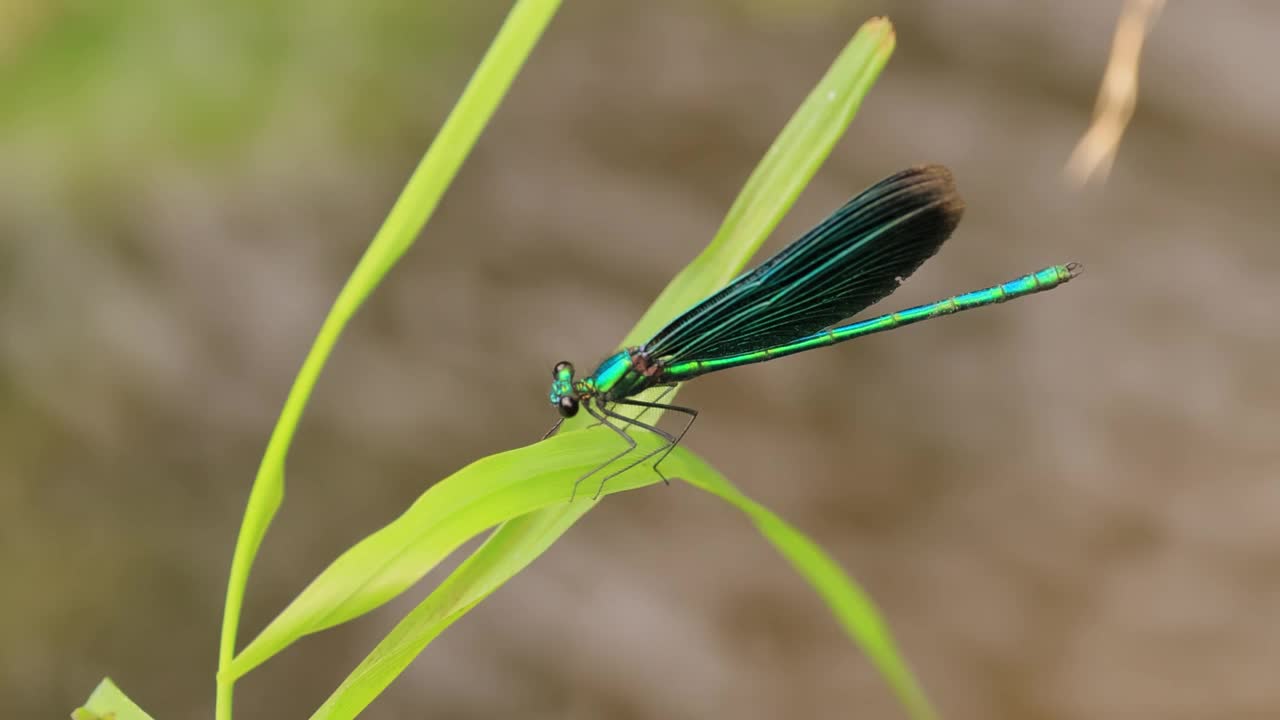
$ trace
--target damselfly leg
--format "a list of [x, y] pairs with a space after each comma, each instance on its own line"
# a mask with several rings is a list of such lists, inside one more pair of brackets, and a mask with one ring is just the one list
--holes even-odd
[[[638, 420], [646, 414], [650, 409], [672, 407], [667, 405], [659, 403], [677, 387], [678, 383], [666, 383], [652, 386], [653, 388], [660, 387], [665, 388], [652, 402], [654, 404], [647, 407], [638, 414], [635, 419]], [[596, 422], [588, 426], [588, 428], [597, 426], [601, 423]], [[627, 422], [630, 423], [630, 418]]]
[[[688, 420], [680, 432], [665, 450], [664, 454], [654, 463], [653, 468], [662, 478], [665, 483], [669, 484], [667, 479], [657, 467], [680, 443], [698, 417], [698, 411], [692, 408], [661, 403], [627, 399], [622, 399], [616, 404], [637, 406], [645, 408], [637, 416], [637, 420], [632, 423], [651, 429], [655, 429], [650, 426], [638, 422], [638, 418], [650, 409], [655, 409], [678, 412], [688, 416]], [[655, 450], [650, 456], [659, 452]], [[661, 433], [666, 437], [670, 436], [665, 433]], [[665, 397], [666, 393], [658, 398]]]
[[562, 424], [565, 418], [559, 418], [553, 425], [539, 440], [545, 440], [556, 432]]
[[[604, 415], [624, 423], [628, 426], [634, 426], [639, 427], [659, 436], [665, 441], [662, 446], [645, 454], [641, 457], [622, 468], [607, 475], [602, 479], [596, 493], [595, 498], [598, 498], [608, 480], [613, 478], [641, 464], [654, 455], [666, 449], [673, 447], [677, 440], [674, 436], [659, 428], [619, 414], [605, 407], [599, 409]], [[664, 483], [669, 484], [668, 479], [659, 472], [657, 473]], [[628, 452], [635, 449], [636, 443], [628, 436], [633, 445]], [[610, 464], [619, 458], [610, 459]]]
[[[607, 420], [600, 412], [609, 413], [602, 408], [597, 409], [590, 403], [583, 403], [587, 411], [602, 424], [608, 427], [621, 437], [628, 443], [628, 447], [608, 460], [604, 463], [575, 480], [571, 494], [570, 501], [575, 500], [577, 490], [581, 482], [625, 456], [637, 448], [637, 442], [623, 430]], [[596, 497], [600, 496], [598, 489]], [[610, 475], [605, 478], [609, 480]]]

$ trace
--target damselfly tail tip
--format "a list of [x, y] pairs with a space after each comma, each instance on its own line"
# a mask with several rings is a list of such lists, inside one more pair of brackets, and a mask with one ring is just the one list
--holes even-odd
[[1064, 266], [1069, 274], [1069, 279], [1074, 279], [1083, 273], [1083, 266], [1081, 263], [1072, 261], [1068, 263]]

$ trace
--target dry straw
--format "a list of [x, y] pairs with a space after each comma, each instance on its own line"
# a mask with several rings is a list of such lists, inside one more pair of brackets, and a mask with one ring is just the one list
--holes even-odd
[[1143, 43], [1164, 4], [1164, 0], [1128, 0], [1117, 23], [1108, 65], [1105, 71], [1094, 110], [1092, 124], [1076, 146], [1066, 165], [1065, 172], [1069, 181], [1081, 187], [1094, 177], [1103, 182], [1111, 169], [1122, 137], [1135, 109], [1138, 89], [1138, 70]]

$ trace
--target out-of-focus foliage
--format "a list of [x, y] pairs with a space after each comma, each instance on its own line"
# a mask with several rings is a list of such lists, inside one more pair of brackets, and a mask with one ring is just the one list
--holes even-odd
[[[856, 141], [839, 147], [763, 252], [770, 252], [874, 179], [914, 162], [943, 162], [954, 170], [969, 209], [956, 237], [894, 296], [905, 307], [1066, 257], [1089, 267], [1069, 291], [701, 380], [680, 396], [704, 412], [688, 446], [828, 548], [879, 600], [944, 718], [1098, 718], [1145, 712], [1165, 718], [1270, 717], [1278, 711], [1276, 466], [1278, 250], [1274, 240], [1280, 98], [1269, 87], [1278, 10], [1266, 4], [1169, 3], [1145, 45], [1138, 106], [1105, 188], [1074, 194], [1061, 183], [1063, 164], [1089, 121], [1120, 3], [683, 3], [568, 3], [426, 232], [435, 253], [411, 253], [347, 330], [298, 433], [288, 505], [269, 538], [246, 609], [246, 627], [261, 627], [338, 553], [470, 460], [533, 441], [554, 418], [545, 403], [547, 369], [560, 358], [590, 366], [710, 238], [735, 192], [816, 75], [864, 17], [888, 11], [899, 31], [900, 49], [859, 118]], [[0, 8], [0, 552], [8, 590], [0, 594], [0, 707], [13, 718], [64, 712], [107, 672], [159, 718], [206, 717], [228, 548], [265, 437], [326, 307], [460, 90], [508, 5], [484, 3], [19, 3]], [[449, 716], [815, 717], [834, 705], [892, 718], [898, 703], [809, 592], [735, 514], [677, 484], [613, 497], [511, 584], [443, 635], [369, 711], [373, 717], [431, 710]], [[309, 639], [244, 680], [236, 700], [252, 716], [304, 717], [409, 607], [409, 599], [378, 616]]]

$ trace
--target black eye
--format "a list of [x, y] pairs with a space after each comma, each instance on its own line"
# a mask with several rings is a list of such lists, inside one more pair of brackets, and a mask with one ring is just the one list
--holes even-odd
[[579, 402], [577, 397], [569, 395], [561, 397], [558, 403], [558, 410], [560, 415], [565, 418], [571, 418], [577, 414], [579, 407]]
[[570, 376], [574, 374], [574, 369], [571, 363], [567, 361], [561, 361], [554, 366], [552, 375], [553, 379], [558, 379], [561, 375], [561, 373], [567, 371]]

